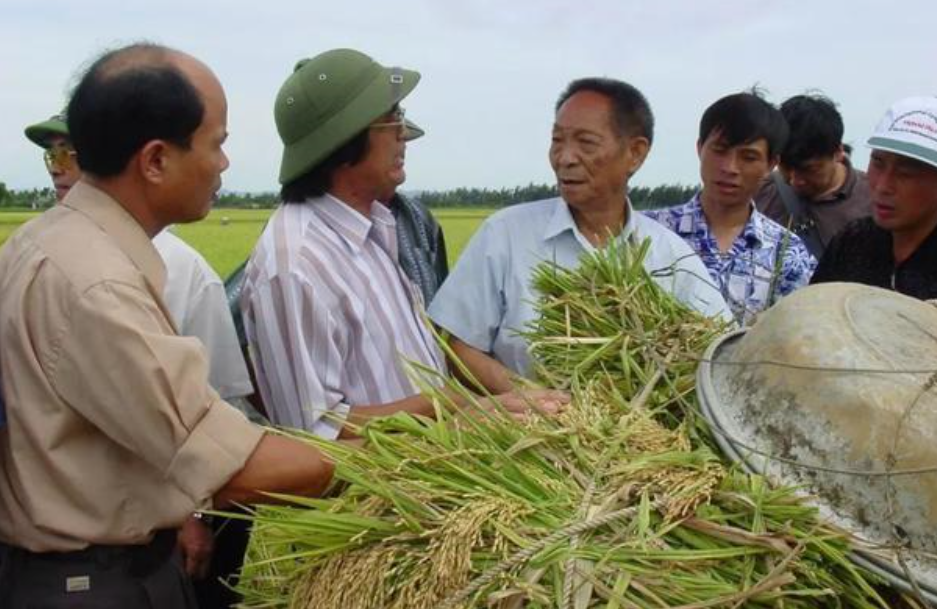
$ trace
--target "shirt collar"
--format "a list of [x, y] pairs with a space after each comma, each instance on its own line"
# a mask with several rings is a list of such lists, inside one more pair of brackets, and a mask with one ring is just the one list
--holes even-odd
[[[753, 247], [764, 245], [769, 239], [767, 233], [766, 217], [757, 210], [754, 201], [750, 201], [749, 205], [750, 213], [749, 218], [744, 226], [740, 235], [745, 241], [748, 246]], [[707, 234], [711, 234], [711, 230], [709, 226], [702, 208], [700, 199], [701, 191], [698, 191], [694, 196], [687, 204], [688, 209], [692, 211], [701, 227], [704, 227]]]
[[[370, 218], [366, 217], [333, 195], [327, 193], [322, 196], [310, 201], [311, 208], [316, 211], [317, 215], [348, 244], [355, 253], [359, 253], [368, 238], [375, 237], [380, 241], [386, 240], [387, 232], [394, 232], [395, 222], [392, 212], [384, 205], [377, 201], [372, 202], [370, 212]], [[390, 244], [382, 243], [385, 247]]]
[[846, 176], [842, 185], [834, 194], [833, 197], [839, 199], [845, 199], [850, 197], [858, 180], [857, 172], [856, 172], [848, 158], [844, 162], [846, 169]]
[[[543, 234], [544, 241], [548, 241], [568, 231], [572, 233], [580, 242], [592, 249], [591, 244], [579, 230], [571, 213], [569, 205], [559, 196], [555, 199], [553, 212]], [[636, 215], [629, 198], [625, 197], [626, 213], [626, 223], [617, 238], [621, 240], [629, 238], [636, 228]]]
[[837, 189], [826, 196], [813, 202], [814, 203], [822, 203], [837, 202], [850, 198], [858, 180], [858, 174], [847, 157], [843, 161], [846, 170], [846, 174], [842, 185]]
[[142, 273], [157, 294], [163, 294], [166, 280], [166, 270], [163, 261], [149, 237], [133, 216], [117, 201], [103, 191], [83, 181], [79, 181], [70, 190], [61, 204], [87, 217], [111, 237]]
[[749, 219], [743, 229], [742, 234], [748, 244], [761, 246], [770, 241], [767, 224], [767, 218], [757, 210], [753, 200], [750, 204], [750, 214]]

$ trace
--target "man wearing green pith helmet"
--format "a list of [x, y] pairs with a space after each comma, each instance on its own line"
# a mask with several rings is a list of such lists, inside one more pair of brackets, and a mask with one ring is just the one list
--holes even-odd
[[44, 149], [44, 162], [52, 180], [57, 202], [61, 201], [71, 188], [80, 179], [80, 170], [76, 161], [76, 154], [69, 137], [68, 128], [63, 114], [57, 114], [46, 120], [26, 127], [25, 134], [29, 140]]
[[[389, 200], [382, 201], [389, 207], [395, 218], [400, 264], [407, 276], [422, 292], [424, 303], [429, 303], [449, 272], [447, 253], [443, 230], [428, 208], [416, 198], [404, 195], [396, 190]], [[240, 299], [244, 283], [247, 259], [225, 279], [225, 285], [230, 311], [236, 327], [240, 346], [247, 353], [248, 344], [244, 330]], [[424, 130], [410, 120], [405, 120], [406, 126], [405, 138], [408, 144], [424, 135]]]
[[[356, 426], [374, 417], [402, 412], [433, 416], [432, 400], [422, 394], [408, 373], [409, 362], [442, 376], [447, 365], [426, 318], [422, 294], [401, 266], [394, 214], [384, 205], [405, 180], [406, 141], [411, 138], [401, 103], [420, 81], [418, 71], [386, 67], [361, 52], [338, 48], [299, 62], [278, 93], [274, 115], [284, 148], [279, 176], [282, 204], [269, 221], [248, 264], [241, 300], [244, 323], [258, 384], [270, 418], [276, 424], [302, 428], [328, 439], [352, 437]], [[525, 410], [531, 396], [508, 395], [500, 400], [508, 409]], [[555, 409], [563, 397], [543, 392], [541, 406]]]

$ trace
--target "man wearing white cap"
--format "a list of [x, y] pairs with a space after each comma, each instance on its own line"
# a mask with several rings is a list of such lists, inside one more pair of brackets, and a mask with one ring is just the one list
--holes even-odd
[[867, 172], [871, 193], [873, 216], [850, 224], [830, 243], [812, 279], [812, 283], [839, 281], [861, 283], [889, 289], [920, 299], [937, 299], [937, 96], [907, 98], [896, 103], [889, 109], [868, 141], [872, 151]]

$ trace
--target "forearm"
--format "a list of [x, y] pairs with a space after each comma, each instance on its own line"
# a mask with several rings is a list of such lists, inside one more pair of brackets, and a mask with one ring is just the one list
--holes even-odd
[[[545, 390], [506, 391], [498, 393], [491, 397], [470, 397], [467, 392], [449, 387], [445, 387], [440, 390], [439, 397], [443, 403], [454, 409], [453, 412], [461, 415], [474, 416], [495, 410], [526, 418], [533, 410], [542, 414], [555, 414], [569, 401], [569, 395], [561, 391]], [[432, 399], [425, 395], [419, 394], [408, 398], [387, 404], [351, 407], [348, 419], [339, 436], [339, 441], [354, 442], [357, 438], [352, 428], [362, 424], [375, 417], [389, 416], [399, 412], [433, 417], [435, 413]], [[505, 381], [510, 388], [511, 383], [508, 370], [504, 368]]]
[[345, 423], [339, 435], [339, 439], [351, 439], [357, 437], [353, 429], [359, 427], [374, 418], [390, 416], [399, 412], [403, 412], [415, 415], [434, 416], [434, 409], [431, 399], [422, 394], [418, 394], [396, 401], [382, 404], [358, 405], [351, 407]]
[[[480, 383], [490, 393], [496, 395], [512, 391], [514, 387], [511, 380], [513, 373], [506, 367], [491, 356], [452, 336], [449, 340], [449, 344], [452, 350], [478, 383]], [[478, 389], [472, 378], [467, 378], [455, 363], [452, 368], [455, 375], [461, 379], [467, 386]]]
[[276, 493], [306, 496], [320, 496], [326, 489], [332, 477], [334, 466], [318, 449], [294, 439], [268, 433], [264, 435], [245, 465], [214, 497], [214, 508], [221, 508], [236, 504], [271, 503], [275, 501], [264, 493]]
[[[358, 438], [354, 430], [375, 418], [389, 416], [402, 412], [414, 415], [432, 417], [436, 414], [432, 398], [425, 394], [416, 394], [416, 395], [392, 402], [382, 404], [364, 405], [357, 405], [350, 408], [349, 414], [338, 438], [340, 440], [353, 440]], [[443, 403], [460, 411], [479, 403], [469, 399], [458, 391], [444, 386], [440, 391], [439, 395]]]

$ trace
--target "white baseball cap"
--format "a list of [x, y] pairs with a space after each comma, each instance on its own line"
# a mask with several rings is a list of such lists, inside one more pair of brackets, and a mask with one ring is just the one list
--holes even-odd
[[893, 104], [880, 121], [867, 143], [869, 147], [912, 158], [928, 164], [937, 168], [937, 96], [920, 96], [903, 99]]

